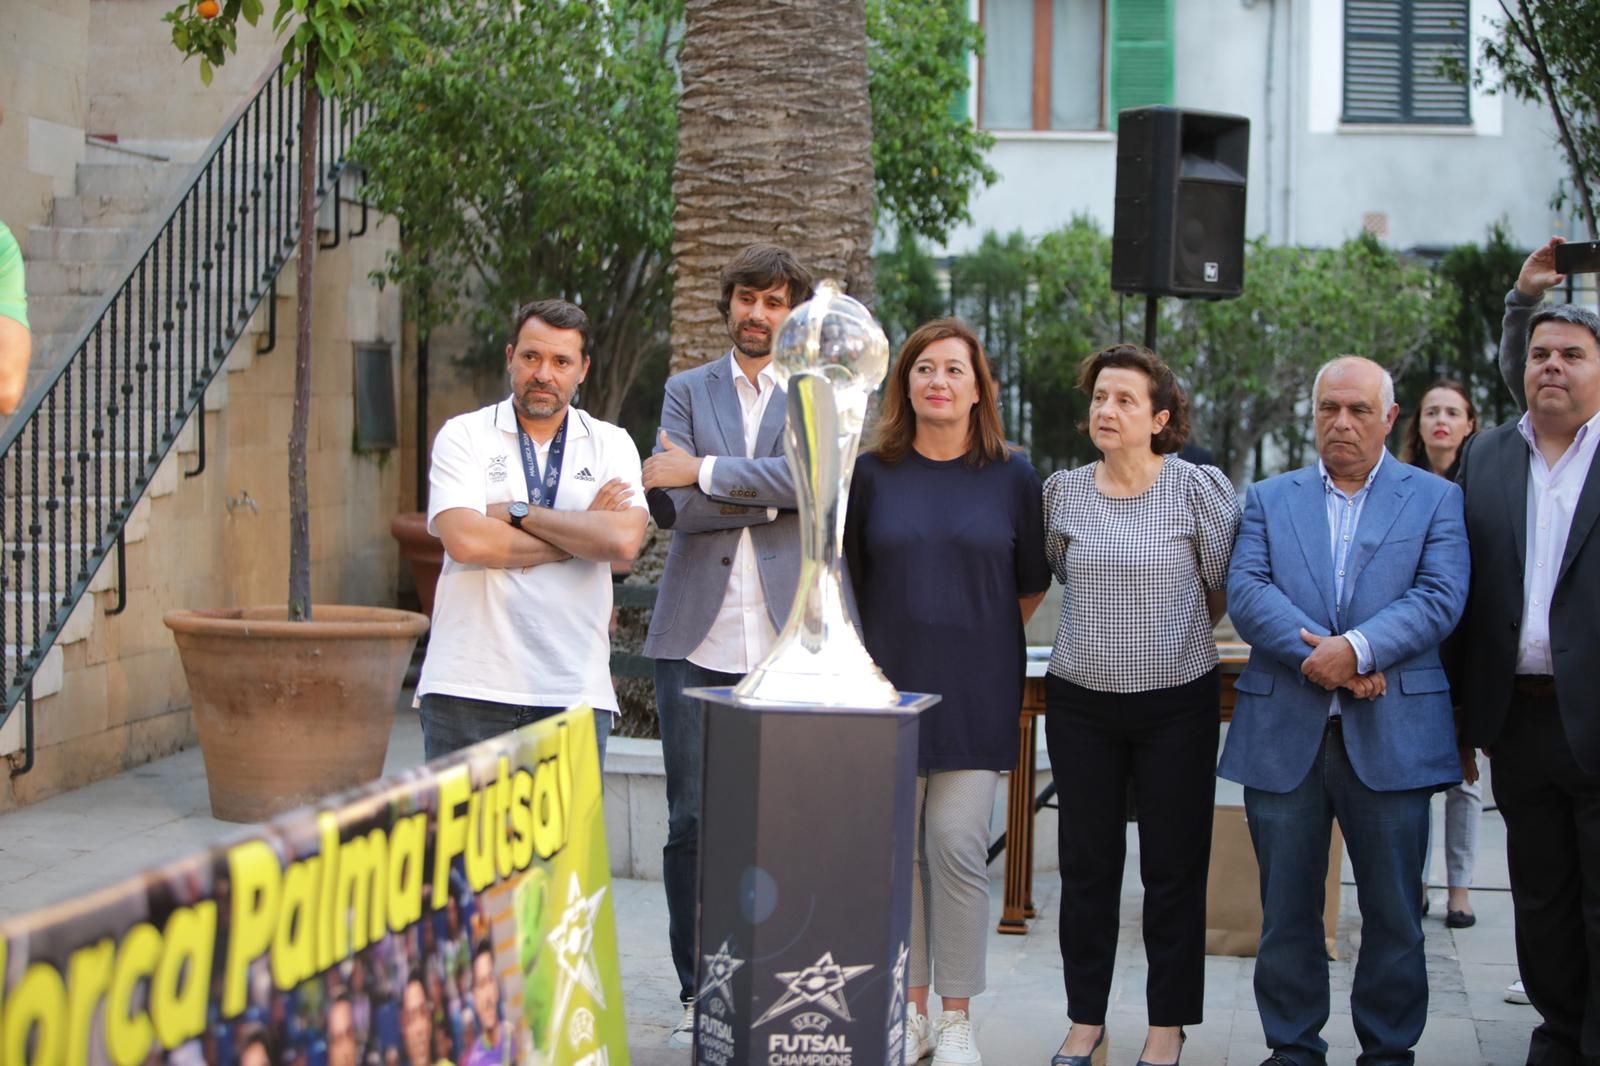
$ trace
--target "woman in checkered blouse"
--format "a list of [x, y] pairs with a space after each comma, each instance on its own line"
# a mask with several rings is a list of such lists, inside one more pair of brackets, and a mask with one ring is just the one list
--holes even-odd
[[1046, 681], [1048, 747], [1060, 804], [1059, 833], [1062, 902], [1060, 937], [1071, 1028], [1055, 1065], [1088, 1066], [1104, 1053], [1104, 1023], [1117, 939], [1129, 782], [1138, 811], [1149, 1026], [1140, 1064], [1177, 1063], [1184, 1025], [1201, 1022], [1203, 996], [1205, 903], [1219, 726], [1218, 658], [1212, 630], [1225, 608], [1225, 580], [1240, 513], [1237, 495], [1222, 471], [1176, 458], [1188, 434], [1187, 402], [1170, 369], [1147, 349], [1118, 344], [1085, 359], [1078, 384], [1091, 399], [1086, 429], [1103, 457], [1094, 464], [1053, 474], [1044, 485], [1045, 543], [1050, 567], [1064, 586], [1062, 611]]

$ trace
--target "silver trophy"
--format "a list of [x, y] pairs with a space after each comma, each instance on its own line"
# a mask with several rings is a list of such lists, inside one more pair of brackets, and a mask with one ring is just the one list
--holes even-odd
[[773, 367], [787, 386], [786, 453], [797, 488], [801, 538], [800, 583], [791, 612], [769, 655], [733, 690], [738, 697], [766, 704], [864, 708], [890, 707], [898, 704], [900, 695], [869, 656], [846, 612], [840, 569], [846, 500], [869, 401], [888, 370], [889, 346], [883, 331], [863, 304], [844, 294], [838, 282], [824, 279], [811, 299], [793, 310], [778, 331]]

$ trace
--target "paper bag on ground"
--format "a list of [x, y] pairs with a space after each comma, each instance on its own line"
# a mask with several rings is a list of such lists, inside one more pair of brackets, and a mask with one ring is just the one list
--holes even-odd
[[[1262, 922], [1259, 870], [1242, 805], [1217, 805], [1215, 813], [1207, 892], [1206, 953], [1252, 957], [1257, 954]], [[1324, 886], [1324, 938], [1329, 959], [1337, 959], [1336, 940], [1340, 901], [1340, 874], [1342, 862], [1342, 836], [1336, 823], [1332, 830], [1327, 877]]]

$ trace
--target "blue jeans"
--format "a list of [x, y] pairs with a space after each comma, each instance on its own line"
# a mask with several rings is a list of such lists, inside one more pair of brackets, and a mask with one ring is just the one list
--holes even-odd
[[683, 695], [685, 688], [730, 686], [738, 683], [742, 676], [709, 670], [683, 659], [657, 659], [655, 666], [657, 707], [661, 734], [668, 807], [667, 839], [663, 851], [663, 878], [668, 909], [670, 949], [680, 986], [680, 1001], [687, 1002], [695, 996], [698, 883], [698, 844], [702, 787], [703, 735], [704, 712], [700, 701]]
[[1317, 757], [1305, 779], [1290, 792], [1280, 794], [1245, 788], [1245, 809], [1260, 869], [1263, 924], [1253, 984], [1267, 1046], [1299, 1066], [1323, 1066], [1328, 1046], [1319, 1034], [1329, 1015], [1329, 979], [1323, 927], [1324, 886], [1333, 817], [1337, 816], [1354, 871], [1362, 926], [1362, 941], [1351, 993], [1351, 1011], [1360, 1046], [1359, 1066], [1409, 1066], [1426, 1020], [1428, 992], [1418, 885], [1426, 849], [1431, 788], [1379, 793], [1362, 784], [1349, 762], [1340, 727], [1330, 722]]
[[[421, 697], [419, 712], [423, 729], [425, 761], [429, 761], [562, 712], [565, 707], [512, 705], [442, 694], [430, 693]], [[595, 710], [594, 717], [600, 767], [603, 772], [607, 741], [612, 725], [613, 714], [609, 711]]]

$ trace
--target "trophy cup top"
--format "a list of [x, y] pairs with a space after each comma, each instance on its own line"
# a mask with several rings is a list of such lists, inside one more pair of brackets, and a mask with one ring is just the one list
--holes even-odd
[[889, 365], [889, 344], [882, 329], [865, 306], [843, 292], [840, 282], [828, 278], [819, 283], [812, 298], [793, 309], [780, 327], [774, 346], [774, 367], [784, 383], [791, 374], [810, 371], [823, 373], [837, 389], [859, 390], [868, 396], [883, 381]]

